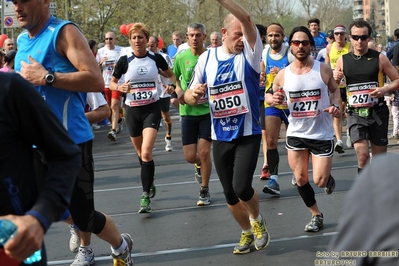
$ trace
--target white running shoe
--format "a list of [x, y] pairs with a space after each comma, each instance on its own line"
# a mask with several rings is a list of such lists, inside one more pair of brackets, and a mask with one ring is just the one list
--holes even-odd
[[169, 152], [174, 150], [173, 149], [171, 138], [170, 140], [165, 137], [165, 144], [166, 142], [165, 150]]
[[118, 127], [116, 133], [118, 134], [122, 132], [124, 127], [125, 118], [123, 117], [121, 117], [119, 122], [118, 123]]
[[134, 264], [133, 260], [131, 256], [132, 251], [133, 247], [133, 241], [130, 235], [126, 233], [122, 233], [121, 236], [126, 242], [127, 244], [127, 246], [125, 250], [122, 254], [118, 255], [112, 254], [114, 264], [112, 265], [119, 266], [133, 266]]
[[71, 236], [70, 238], [69, 245], [70, 251], [74, 253], [78, 252], [78, 251], [80, 244], [80, 238], [78, 234], [77, 229], [75, 229], [74, 225], [69, 225], [70, 229]]
[[79, 249], [74, 261], [70, 266], [91, 266], [95, 264], [94, 255], [94, 253], [91, 247], [79, 247]]

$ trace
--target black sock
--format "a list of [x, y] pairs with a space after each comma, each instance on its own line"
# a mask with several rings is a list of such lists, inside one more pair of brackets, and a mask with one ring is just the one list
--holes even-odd
[[277, 149], [268, 149], [267, 152], [267, 158], [269, 170], [271, 175], [278, 175], [279, 156], [279, 153]]

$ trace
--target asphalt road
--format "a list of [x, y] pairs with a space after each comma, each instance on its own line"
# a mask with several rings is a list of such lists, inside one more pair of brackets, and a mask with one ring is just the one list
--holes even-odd
[[[180, 138], [180, 121], [173, 109], [173, 137], [174, 151], [168, 153], [164, 149], [165, 128], [161, 127], [158, 135], [154, 157], [156, 168], [156, 177], [157, 195], [152, 201], [153, 212], [149, 214], [137, 214], [142, 191], [141, 186], [139, 165], [136, 154], [131, 144], [126, 130], [119, 134], [117, 142], [112, 142], [107, 139], [108, 128], [96, 129], [93, 148], [95, 164], [95, 208], [112, 216], [120, 231], [130, 233], [134, 240], [133, 258], [136, 265], [171, 265], [175, 266], [216, 265], [269, 265], [280, 266], [295, 265], [302, 266], [313, 265], [318, 251], [326, 251], [329, 242], [336, 233], [338, 222], [346, 195], [352, 184], [357, 173], [356, 157], [353, 149], [346, 148], [345, 154], [334, 154], [332, 174], [337, 182], [334, 194], [326, 195], [323, 190], [314, 186], [319, 207], [324, 215], [324, 228], [316, 233], [306, 233], [303, 228], [310, 220], [311, 216], [291, 181], [292, 174], [287, 162], [287, 155], [284, 145], [284, 139], [280, 139], [278, 147], [280, 154], [279, 180], [282, 196], [276, 197], [261, 192], [266, 182], [258, 179], [264, 156], [259, 154], [257, 169], [254, 176], [253, 185], [260, 194], [260, 211], [266, 219], [271, 238], [270, 244], [265, 250], [252, 252], [246, 255], [234, 255], [232, 252], [240, 237], [240, 229], [230, 214], [226, 206], [221, 186], [214, 169], [211, 176], [210, 189], [212, 204], [205, 207], [197, 207], [196, 203], [200, 186], [195, 182], [193, 165], [186, 162], [183, 155]], [[69, 227], [61, 222], [53, 225], [46, 235], [46, 241], [49, 265], [70, 265], [75, 255], [69, 251]], [[96, 265], [112, 265], [109, 245], [93, 235], [92, 244], [96, 258]], [[389, 152], [398, 152], [397, 141], [390, 141]]]

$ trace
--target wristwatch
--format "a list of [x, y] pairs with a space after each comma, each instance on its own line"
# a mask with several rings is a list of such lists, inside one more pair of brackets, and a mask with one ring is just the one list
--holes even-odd
[[53, 71], [49, 71], [48, 74], [45, 75], [45, 79], [46, 85], [51, 86], [52, 86], [53, 83], [55, 79], [55, 76]]
[[333, 106], [338, 109], [339, 109], [339, 105], [335, 103], [330, 105]]

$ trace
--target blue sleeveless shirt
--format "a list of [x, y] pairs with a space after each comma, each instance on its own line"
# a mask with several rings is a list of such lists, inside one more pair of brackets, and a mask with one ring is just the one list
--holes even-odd
[[[34, 37], [30, 38], [26, 30], [21, 33], [17, 39], [17, 43], [18, 51], [15, 58], [15, 71], [21, 71], [21, 61], [29, 62], [28, 55], [43, 65], [45, 69], [55, 72], [66, 73], [74, 72], [78, 71], [71, 63], [68, 59], [58, 53], [56, 48], [58, 35], [63, 26], [73, 22], [65, 21], [51, 17], [44, 28]], [[85, 115], [86, 92], [76, 92], [50, 86], [36, 86], [38, 91], [51, 107], [55, 114], [60, 120], [76, 144], [80, 144], [91, 140], [93, 136], [89, 123]]]

